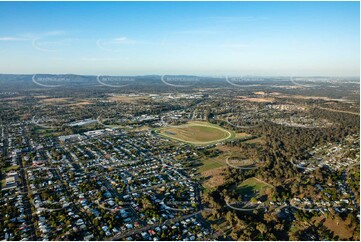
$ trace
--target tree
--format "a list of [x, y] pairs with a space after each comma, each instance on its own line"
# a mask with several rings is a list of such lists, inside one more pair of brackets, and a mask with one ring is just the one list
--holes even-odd
[[266, 224], [261, 223], [257, 224], [256, 229], [262, 233], [263, 234], [265, 234], [267, 231], [267, 226], [265, 225]]

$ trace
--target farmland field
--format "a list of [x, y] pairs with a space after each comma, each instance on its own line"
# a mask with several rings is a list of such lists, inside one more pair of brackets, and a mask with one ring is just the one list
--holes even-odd
[[175, 140], [197, 145], [206, 145], [215, 143], [220, 142], [226, 140], [235, 136], [232, 132], [226, 130], [218, 126], [205, 122], [190, 122], [183, 125], [175, 126], [171, 126], [159, 129], [158, 134]]

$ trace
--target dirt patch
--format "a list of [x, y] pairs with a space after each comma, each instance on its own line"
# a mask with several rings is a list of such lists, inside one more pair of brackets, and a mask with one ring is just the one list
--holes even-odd
[[332, 218], [334, 219], [330, 218], [319, 217], [315, 219], [316, 224], [317, 223], [321, 223], [320, 222], [328, 229], [333, 232], [335, 236], [339, 236], [339, 238], [343, 240], [347, 240], [351, 238], [353, 234], [354, 230], [354, 228], [350, 228], [347, 223], [348, 222], [341, 220], [343, 219]]
[[108, 97], [108, 100], [117, 102], [132, 103], [142, 100], [146, 100], [149, 98], [142, 96], [123, 96], [119, 95], [118, 97], [118, 95], [114, 96], [116, 95]]
[[265, 144], [266, 142], [264, 138], [262, 137], [257, 137], [259, 138], [251, 139], [244, 142], [246, 143], [253, 144], [251, 143], [260, 144]]
[[1, 98], [0, 100], [5, 101], [20, 100], [25, 98], [25, 96], [16, 96], [18, 97], [13, 97]]
[[94, 104], [92, 102], [88, 101], [83, 101], [79, 102], [66, 105], [67, 106], [80, 106]]
[[313, 96], [295, 95], [287, 95], [276, 92], [272, 92], [274, 93], [269, 93], [273, 96], [275, 96], [279, 98], [291, 98], [295, 99], [312, 100], [318, 100], [331, 101], [346, 102], [350, 102], [349, 100], [343, 99], [333, 99], [328, 97], [320, 96]]
[[254, 92], [255, 95], [265, 95], [265, 92], [261, 91], [257, 91], [259, 92]]
[[217, 168], [205, 171], [201, 173], [202, 177], [205, 177], [206, 179], [206, 180], [203, 184], [205, 188], [211, 189], [216, 188], [224, 184], [224, 179], [222, 175], [223, 172], [225, 168], [224, 167], [221, 167]]
[[252, 135], [247, 133], [236, 133], [235, 138], [238, 139], [243, 139], [252, 137]]
[[34, 98], [45, 99], [45, 98], [49, 98], [49, 96], [41, 95], [38, 95], [34, 96]]
[[239, 152], [240, 152], [240, 148], [235, 146], [219, 145], [221, 146], [217, 146], [217, 149], [223, 151], [224, 153]]
[[45, 98], [47, 99], [42, 99], [41, 102], [42, 103], [46, 104], [51, 103], [65, 103], [69, 101], [69, 99], [67, 98]]
[[331, 108], [317, 107], [317, 108], [329, 111], [334, 112], [346, 113], [354, 115], [360, 115], [360, 113], [351, 112], [351, 111], [340, 110], [336, 110]]
[[275, 100], [274, 98], [260, 97], [250, 97], [242, 96], [238, 96], [237, 99], [239, 100], [243, 100], [251, 102], [263, 103], [274, 102]]

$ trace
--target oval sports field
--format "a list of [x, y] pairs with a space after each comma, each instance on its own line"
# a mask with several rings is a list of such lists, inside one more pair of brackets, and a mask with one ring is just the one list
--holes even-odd
[[193, 121], [182, 125], [174, 126], [170, 126], [158, 129], [156, 132], [161, 135], [165, 137], [173, 139], [179, 141], [196, 145], [206, 145], [221, 142], [234, 137], [234, 133], [216, 125], [207, 122]]

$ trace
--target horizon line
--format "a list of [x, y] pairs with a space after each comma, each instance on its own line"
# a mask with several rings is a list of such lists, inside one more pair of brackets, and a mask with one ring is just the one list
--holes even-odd
[[357, 76], [345, 75], [256, 75], [252, 74], [252, 75], [248, 74], [240, 75], [226, 75], [228, 74], [220, 75], [212, 75], [184, 74], [140, 74], [130, 75], [108, 74], [87, 74], [65, 73], [23, 73], [19, 74], [15, 73], [0, 73], [0, 75], [65, 75], [86, 76], [92, 77], [103, 76], [130, 76], [134, 77], [151, 76], [187, 76], [208, 77], [214, 78], [235, 77], [240, 77], [244, 76], [253, 77], [285, 77], [283, 78], [290, 77], [321, 77], [326, 78], [324, 77], [333, 78], [360, 78], [361, 75]]

